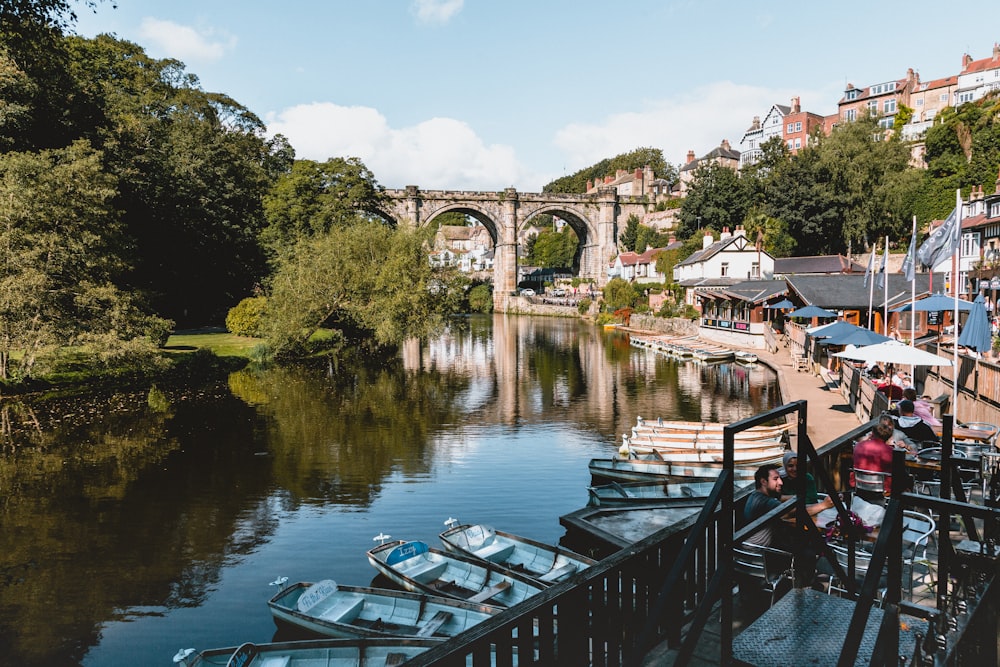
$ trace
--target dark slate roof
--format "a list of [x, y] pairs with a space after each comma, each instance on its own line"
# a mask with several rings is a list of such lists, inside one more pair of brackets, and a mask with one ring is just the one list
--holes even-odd
[[740, 151], [732, 149], [727, 149], [722, 146], [718, 146], [701, 158], [700, 161], [708, 161], [720, 157], [738, 160], [740, 156]]
[[[882, 308], [885, 291], [876, 287], [873, 292], [864, 283], [864, 273], [858, 274], [826, 275], [790, 275], [785, 278], [790, 292], [796, 294], [806, 305], [814, 305], [831, 310], [867, 310], [869, 306], [869, 297], [871, 293], [872, 308]], [[888, 273], [888, 303], [890, 308], [902, 305], [911, 299], [911, 283], [906, 280], [904, 275], [897, 273]], [[916, 285], [916, 298], [930, 293], [928, 273], [917, 274]], [[944, 275], [938, 272], [933, 278], [934, 291], [942, 291], [944, 287]]]
[[784, 280], [750, 280], [737, 283], [717, 292], [722, 296], [755, 304], [765, 301], [773, 297], [785, 294], [788, 286]]
[[684, 287], [703, 287], [707, 288], [714, 287], [728, 287], [743, 281], [739, 278], [725, 277], [706, 277], [704, 278], [694, 278], [683, 280], [679, 284]]
[[803, 274], [833, 274], [859, 272], [864, 273], [867, 267], [853, 261], [849, 261], [845, 256], [839, 255], [834, 255], [799, 257], [775, 258], [774, 263], [774, 275]]

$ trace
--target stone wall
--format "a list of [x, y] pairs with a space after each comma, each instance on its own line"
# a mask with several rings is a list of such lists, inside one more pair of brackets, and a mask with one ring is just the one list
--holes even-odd
[[690, 336], [699, 334], [699, 321], [681, 318], [663, 318], [645, 314], [632, 314], [630, 321], [630, 328], [640, 329], [681, 336]]

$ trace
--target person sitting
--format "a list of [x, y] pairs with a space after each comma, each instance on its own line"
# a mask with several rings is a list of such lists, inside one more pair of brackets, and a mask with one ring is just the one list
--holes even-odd
[[784, 475], [782, 477], [782, 486], [781, 495], [782, 501], [797, 495], [800, 488], [804, 486], [805, 502], [809, 504], [818, 503], [818, 495], [814, 477], [809, 473], [799, 474], [798, 457], [796, 452], [789, 450], [783, 456]]
[[[891, 473], [892, 467], [893, 447], [889, 444], [892, 438], [893, 432], [892, 427], [880, 421], [875, 427], [868, 438], [859, 442], [854, 446], [853, 461], [853, 468], [871, 472]], [[865, 501], [884, 506], [885, 500], [884, 494], [878, 492], [865, 490], [857, 490], [856, 495]], [[885, 478], [885, 493], [889, 493], [891, 489], [891, 478], [888, 474]], [[855, 477], [853, 469], [850, 476], [850, 485], [855, 486]]]
[[892, 435], [888, 443], [892, 447], [903, 448], [915, 455], [920, 448], [919, 444], [913, 441], [902, 431], [898, 427], [898, 415], [893, 415], [892, 412], [881, 414], [879, 422], [888, 425], [892, 430]]
[[940, 441], [933, 428], [919, 417], [914, 414], [915, 407], [913, 401], [906, 399], [902, 399], [897, 405], [899, 416], [897, 422], [899, 430], [903, 432], [909, 440], [918, 445], [927, 442], [939, 443]]
[[904, 388], [903, 395], [904, 398], [913, 402], [914, 406], [914, 416], [920, 417], [924, 422], [931, 426], [941, 426], [941, 421], [934, 415], [932, 407], [930, 403], [918, 397], [915, 388], [911, 387]]

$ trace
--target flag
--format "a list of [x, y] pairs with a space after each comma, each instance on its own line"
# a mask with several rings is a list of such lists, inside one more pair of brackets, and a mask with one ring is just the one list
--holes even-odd
[[915, 276], [916, 233], [914, 229], [914, 232], [911, 236], [911, 240], [908, 251], [902, 266], [902, 272], [904, 275], [906, 281], [912, 282]]
[[878, 272], [875, 284], [877, 288], [882, 289], [885, 287], [885, 277], [887, 265], [888, 249], [888, 243], [886, 243], [883, 254], [881, 266]]
[[960, 221], [962, 204], [960, 190], [956, 190], [956, 207], [945, 220], [924, 242], [917, 251], [917, 260], [923, 265], [932, 269], [943, 261], [950, 257], [957, 251], [961, 237]]
[[868, 287], [868, 283], [870, 275], [874, 272], [876, 253], [877, 255], [877, 246], [873, 246], [872, 249], [868, 265], [866, 269], [863, 285], [866, 289]]

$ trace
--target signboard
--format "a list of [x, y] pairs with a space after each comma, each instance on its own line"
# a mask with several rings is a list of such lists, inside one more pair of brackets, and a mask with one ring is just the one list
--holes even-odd
[[1000, 290], [1000, 276], [994, 276], [989, 282], [990, 289], [995, 290]]

